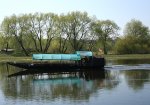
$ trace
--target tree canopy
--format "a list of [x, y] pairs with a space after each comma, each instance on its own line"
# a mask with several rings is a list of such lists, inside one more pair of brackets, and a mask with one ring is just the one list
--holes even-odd
[[92, 20], [88, 15], [86, 12], [82, 12], [76, 11], [78, 12], [72, 12], [65, 15], [61, 15], [59, 16], [53, 13], [45, 13], [25, 14], [17, 16], [15, 15], [8, 17], [5, 18], [2, 23], [1, 27], [2, 32], [4, 33], [6, 38], [13, 37], [16, 41], [20, 47], [23, 52], [28, 56], [30, 54], [30, 50], [27, 49], [31, 49], [38, 53], [48, 53], [51, 48], [51, 44], [55, 42], [58, 42], [55, 50], [59, 53], [65, 53], [68, 51], [84, 50], [86, 44], [91, 37], [90, 30], [90, 25]]
[[114, 21], [110, 20], [99, 20], [90, 16], [85, 12], [75, 11], [77, 12], [70, 12], [67, 14], [63, 14], [59, 15], [54, 13], [37, 13], [31, 14], [13, 15], [9, 17], [5, 17], [1, 24], [0, 33], [0, 49], [7, 49], [11, 48], [16, 50], [14, 51], [23, 53], [27, 56], [33, 53], [72, 53], [78, 50], [89, 50], [97, 52], [100, 47], [104, 52], [104, 54], [111, 53], [121, 54], [150, 53], [150, 34], [149, 27], [145, 26], [141, 21], [133, 19], [125, 25], [123, 36], [119, 36], [118, 31], [120, 28]]
[[114, 22], [110, 20], [106, 20], [100, 21], [99, 20], [93, 23], [93, 30], [97, 36], [99, 41], [100, 41], [103, 47], [104, 54], [107, 54], [108, 50], [107, 52], [107, 43], [110, 38], [114, 38], [117, 37], [118, 33], [117, 32], [119, 29], [118, 25]]
[[126, 24], [124, 31], [124, 37], [122, 38], [117, 41], [115, 49], [117, 53], [122, 54], [132, 54], [139, 53], [141, 54], [146, 53], [150, 53], [150, 48], [149, 50], [150, 44], [150, 37], [149, 28], [143, 25], [141, 21], [133, 19], [131, 21]]

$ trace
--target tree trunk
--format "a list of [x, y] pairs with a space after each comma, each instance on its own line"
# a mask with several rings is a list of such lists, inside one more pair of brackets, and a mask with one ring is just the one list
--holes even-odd
[[8, 45], [9, 45], [7, 41], [6, 47], [6, 51], [4, 52], [8, 52]]
[[18, 36], [15, 35], [16, 39], [20, 45], [22, 49], [26, 56], [29, 56], [28, 52], [26, 50], [23, 45], [22, 41], [20, 40], [19, 40]]

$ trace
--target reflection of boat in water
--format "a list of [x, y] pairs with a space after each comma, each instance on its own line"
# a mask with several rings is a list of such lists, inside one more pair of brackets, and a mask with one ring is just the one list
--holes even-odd
[[56, 84], [67, 84], [72, 83], [72, 84], [81, 82], [83, 80], [81, 79], [86, 80], [92, 80], [105, 79], [105, 71], [99, 71], [101, 72], [95, 71], [90, 72], [92, 71], [86, 71], [84, 72], [80, 72], [64, 73], [65, 74], [58, 73], [57, 75], [55, 74], [49, 74], [45, 75], [47, 74], [41, 75], [35, 75], [34, 78], [34, 82], [42, 83], [45, 82]]
[[[66, 69], [64, 70], [73, 69], [89, 69], [93, 68], [92, 69], [96, 68], [101, 69], [99, 68], [104, 68], [105, 63], [105, 59], [103, 58], [94, 57], [92, 54], [92, 52], [88, 51], [77, 51], [76, 54], [33, 54], [33, 60], [37, 60], [44, 61], [46, 60], [47, 62], [34, 62], [30, 63], [20, 62], [6, 62], [9, 64], [20, 68], [29, 69], [39, 69], [43, 70], [45, 69], [49, 70], [52, 69], [59, 70], [64, 69], [62, 70]], [[56, 61], [57, 59], [57, 62], [53, 62], [52, 60]], [[49, 62], [48, 61], [52, 61], [51, 63]]]
[[36, 69], [32, 70], [30, 69], [28, 70], [29, 69], [21, 71], [8, 75], [8, 77], [20, 76], [25, 75], [34, 75], [38, 74], [42, 75], [43, 74], [52, 75], [59, 74], [57, 75], [62, 74], [74, 74], [76, 76], [78, 73], [79, 77], [87, 79], [88, 79], [104, 78], [105, 76], [105, 71], [102, 69], [97, 70], [99, 69], [83, 69], [75, 70], [77, 69], [72, 69], [68, 70], [70, 69], [65, 70], [61, 69], [61, 71], [59, 70], [54, 70], [56, 69], [52, 70], [48, 70], [44, 69], [42, 70]]
[[[114, 78], [110, 77], [109, 78], [110, 71], [98, 70], [94, 70], [92, 69], [88, 71], [87, 70], [83, 72], [50, 72], [46, 73], [46, 69], [42, 74], [42, 70], [25, 70], [21, 71], [20, 74], [13, 75], [11, 76], [16, 76], [8, 79], [5, 79], [8, 81], [3, 83], [8, 84], [10, 85], [4, 85], [6, 86], [5, 91], [6, 96], [15, 97], [17, 93], [17, 99], [18, 97], [26, 100], [26, 97], [21, 97], [23, 96], [29, 96], [29, 100], [32, 99], [39, 97], [39, 99], [42, 98], [45, 100], [48, 100], [48, 103], [51, 99], [53, 101], [62, 98], [62, 99], [73, 100], [87, 100], [87, 102], [94, 93], [96, 96], [99, 91], [100, 90], [107, 89], [111, 89], [118, 85], [116, 83], [116, 82], [119, 83], [118, 81], [114, 81]], [[32, 75], [28, 75], [31, 73]], [[36, 71], [36, 72], [32, 72], [34, 71]]]
[[[37, 97], [42, 98], [49, 101], [51, 100], [53, 101], [58, 98], [66, 99], [70, 100], [88, 100], [92, 94], [97, 93], [98, 89], [105, 86], [104, 82], [103, 82], [105, 78], [105, 71], [99, 71], [101, 72], [95, 71], [91, 71], [87, 72], [74, 72], [66, 74], [60, 74], [60, 72], [55, 74], [54, 73], [42, 74], [28, 75], [13, 77], [6, 80], [9, 80], [18, 81], [14, 83], [6, 86], [8, 86], [7, 90], [6, 90], [8, 94], [5, 94], [8, 96], [15, 97], [14, 92], [16, 92], [17, 96], [18, 97], [24, 95], [32, 96], [31, 97], [29, 97], [29, 99]], [[15, 87], [14, 85], [15, 83]]]

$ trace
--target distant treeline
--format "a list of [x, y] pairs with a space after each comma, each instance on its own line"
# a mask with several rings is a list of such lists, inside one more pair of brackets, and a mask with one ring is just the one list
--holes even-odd
[[149, 28], [142, 24], [142, 22], [134, 19], [127, 23], [124, 31], [124, 35], [119, 35], [118, 32], [120, 28], [114, 21], [110, 20], [99, 20], [94, 17], [89, 16], [87, 12], [81, 12], [77, 11], [75, 12], [71, 12], [67, 14], [62, 14], [60, 15], [52, 13], [44, 13], [26, 14], [18, 15], [20, 16], [13, 15], [9, 17], [5, 17], [1, 24], [0, 39], [0, 49], [5, 49], [6, 53], [11, 49], [13, 49], [14, 53], [19, 53], [27, 56], [33, 53], [72, 53], [78, 50], [89, 50], [94, 52], [98, 54], [100, 48], [105, 54], [109, 53], [114, 54], [122, 54], [145, 53], [150, 53], [150, 37]]

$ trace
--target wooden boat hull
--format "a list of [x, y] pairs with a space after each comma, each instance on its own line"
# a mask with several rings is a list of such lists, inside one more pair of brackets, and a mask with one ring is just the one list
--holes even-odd
[[42, 64], [38, 63], [21, 63], [7, 62], [8, 64], [13, 66], [25, 69], [34, 69], [43, 70], [41, 69], [46, 70], [54, 70], [52, 69], [57, 70], [61, 70], [64, 69], [66, 70], [70, 69], [68, 70], [73, 69], [77, 69], [75, 70], [80, 69], [95, 69], [98, 68], [96, 69], [104, 68], [104, 66], [95, 66], [87, 65], [89, 66], [85, 65], [87, 66], [82, 65], [84, 66], [73, 64], [75, 65], [71, 64], [51, 64], [45, 63], [47, 64], [41, 63]]
[[93, 57], [91, 61], [90, 59], [88, 60], [84, 59], [80, 61], [72, 63], [51, 63], [37, 62], [33, 63], [17, 62], [7, 62], [8, 64], [14, 66], [25, 69], [33, 69], [48, 70], [62, 70], [62, 69], [64, 70], [77, 69], [75, 70], [80, 69], [99, 69], [104, 68], [105, 63], [105, 59], [103, 58], [94, 58], [93, 60]]
[[42, 75], [43, 74], [51, 75], [55, 74], [53, 75], [58, 74], [76, 74], [76, 72], [79, 76], [83, 77], [92, 79], [91, 78], [95, 79], [93, 78], [104, 78], [105, 77], [105, 73], [104, 69], [97, 69], [99, 70], [95, 69], [97, 70], [93, 69], [92, 70], [90, 69], [82, 69], [78, 70], [80, 69], [74, 70], [76, 69], [72, 69], [68, 70], [70, 69], [66, 70], [65, 69], [63, 70], [47, 70], [43, 69], [45, 70], [25, 70], [21, 71], [11, 74], [8, 75], [8, 77], [18, 76], [27, 75], [34, 75], [38, 74]]

